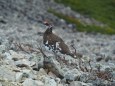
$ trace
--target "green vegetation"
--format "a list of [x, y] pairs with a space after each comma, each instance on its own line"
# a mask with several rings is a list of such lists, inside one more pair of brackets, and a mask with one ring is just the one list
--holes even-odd
[[[103, 30], [101, 27], [95, 26], [86, 26], [84, 30], [87, 31], [91, 32], [93, 30], [97, 32], [100, 32], [100, 28], [102, 32], [103, 31], [105, 31], [100, 33], [110, 33], [114, 34], [115, 32], [115, 0], [54, 0], [59, 3], [63, 3], [64, 5], [69, 6], [74, 10], [81, 13], [81, 14], [86, 15], [90, 17], [92, 17], [99, 21], [100, 21], [108, 25], [110, 27], [105, 27], [108, 29], [103, 28]], [[57, 15], [59, 17], [63, 18], [69, 21], [69, 19], [68, 19], [64, 17], [68, 17], [61, 14], [55, 12], [51, 12]], [[71, 18], [70, 20], [75, 21], [74, 17], [73, 20]], [[84, 29], [84, 26], [83, 25], [79, 25], [82, 26]], [[78, 21], [77, 19], [76, 21]], [[107, 31], [109, 32], [106, 32]], [[112, 31], [114, 32], [111, 32]]]
[[111, 27], [115, 29], [115, 0], [54, 0], [57, 2], [65, 4], [66, 6], [70, 6], [73, 10], [77, 11], [85, 15], [87, 15], [94, 18], [107, 24]]
[[51, 9], [50, 9], [47, 11], [57, 16], [58, 17], [63, 19], [67, 21], [68, 22], [76, 24], [77, 28], [78, 26], [77, 30], [82, 32], [86, 31], [84, 32], [98, 32], [104, 34], [111, 34], [109, 35], [115, 34], [115, 29], [111, 29], [110, 27], [103, 27], [103, 28], [98, 26], [92, 25], [84, 25], [78, 20], [72, 17], [62, 14], [59, 13]]

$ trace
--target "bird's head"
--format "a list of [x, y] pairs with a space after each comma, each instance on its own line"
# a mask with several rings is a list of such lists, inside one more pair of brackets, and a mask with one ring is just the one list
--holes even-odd
[[44, 25], [49, 26], [50, 24], [47, 20], [43, 22]]
[[46, 27], [47, 30], [45, 31], [48, 33], [52, 33], [52, 26], [53, 28], [52, 23], [51, 25], [48, 21], [44, 21], [43, 23]]

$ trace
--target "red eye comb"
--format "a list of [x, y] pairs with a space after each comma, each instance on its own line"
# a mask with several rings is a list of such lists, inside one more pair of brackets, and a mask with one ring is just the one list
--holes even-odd
[[49, 21], [44, 21], [43, 23], [48, 26], [51, 25], [47, 22]]

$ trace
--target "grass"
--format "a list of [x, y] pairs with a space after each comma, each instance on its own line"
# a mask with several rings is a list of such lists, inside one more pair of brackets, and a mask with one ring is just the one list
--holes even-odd
[[59, 3], [63, 3], [64, 5], [69, 6], [74, 10], [81, 13], [82, 14], [87, 15], [87, 16], [95, 18], [95, 19], [100, 21], [106, 24], [112, 28], [115, 29], [115, 0], [54, 0]]
[[78, 26], [77, 30], [83, 32], [95, 32], [105, 34], [109, 34], [110, 35], [115, 34], [115, 29], [113, 29], [109, 27], [101, 27], [93, 25], [84, 25], [78, 20], [72, 17], [59, 13], [54, 10], [50, 9], [47, 11], [49, 12], [60, 18], [61, 18], [67, 21], [67, 22], [76, 24], [77, 28]]

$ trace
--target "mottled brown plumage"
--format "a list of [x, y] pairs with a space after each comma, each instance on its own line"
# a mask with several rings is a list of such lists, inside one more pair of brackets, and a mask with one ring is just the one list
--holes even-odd
[[52, 51], [55, 51], [53, 52], [58, 51], [62, 53], [62, 54], [71, 55], [69, 56], [74, 56], [70, 51], [68, 47], [64, 42], [65, 41], [61, 40], [63, 39], [53, 33], [52, 31], [52, 27], [49, 23], [45, 22], [44, 24], [47, 26], [48, 26], [46, 31], [44, 32], [43, 39], [43, 44], [49, 48], [49, 50], [52, 49]]

